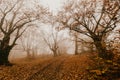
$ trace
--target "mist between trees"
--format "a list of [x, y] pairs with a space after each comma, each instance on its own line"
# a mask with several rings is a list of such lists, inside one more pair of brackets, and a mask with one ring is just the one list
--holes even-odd
[[14, 58], [13, 57], [15, 55], [22, 56], [26, 56], [29, 58], [34, 58], [39, 55], [42, 54], [50, 54], [54, 56], [58, 56], [67, 54], [71, 53], [77, 55], [83, 53], [89, 52], [91, 53], [95, 52], [98, 53], [99, 57], [106, 59], [112, 59], [115, 53], [119, 53], [120, 43], [120, 29], [119, 25], [120, 21], [120, 1], [118, 0], [72, 0], [66, 1], [61, 10], [55, 15], [53, 14], [55, 13], [50, 12], [48, 8], [43, 7], [39, 2], [30, 3], [32, 6], [32, 8], [25, 5], [29, 4], [24, 1], [26, 0], [5, 0], [0, 2], [0, 64], [8, 64], [9, 62], [8, 57]]

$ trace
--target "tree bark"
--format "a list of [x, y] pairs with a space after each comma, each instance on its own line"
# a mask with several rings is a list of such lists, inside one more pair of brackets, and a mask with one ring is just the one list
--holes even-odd
[[9, 60], [8, 59], [9, 54], [12, 48], [9, 46], [5, 47], [7, 48], [1, 49], [0, 50], [0, 65], [6, 65], [10, 64]]
[[113, 54], [112, 51], [108, 51], [102, 42], [102, 38], [101, 40], [99, 36], [97, 39], [97, 37], [93, 39], [94, 41], [94, 45], [95, 45], [98, 52], [98, 56], [104, 59], [112, 59], [113, 58]]

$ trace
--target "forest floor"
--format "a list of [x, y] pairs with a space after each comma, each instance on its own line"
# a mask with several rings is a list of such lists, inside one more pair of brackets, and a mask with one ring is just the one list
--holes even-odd
[[23, 60], [19, 60], [17, 61], [16, 59], [16, 64], [12, 66], [0, 66], [0, 80], [88, 80], [86, 76], [88, 73], [87, 68], [91, 65], [93, 64], [89, 57], [91, 55], [89, 54], [83, 54], [76, 56], [71, 55], [65, 56], [53, 57], [55, 58], [51, 57], [42, 59], [42, 58], [30, 61], [29, 60], [27, 61]]

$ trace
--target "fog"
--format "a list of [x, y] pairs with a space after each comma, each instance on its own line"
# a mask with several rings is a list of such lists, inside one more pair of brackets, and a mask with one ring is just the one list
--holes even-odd
[[[37, 23], [36, 27], [32, 28], [32, 27], [27, 30], [24, 34], [18, 41], [17, 39], [17, 44], [12, 50], [9, 56], [11, 58], [19, 58], [26, 57], [27, 55], [26, 51], [23, 49], [23, 44], [26, 48], [27, 44], [32, 48], [36, 48], [37, 46], [36, 53], [37, 55], [42, 54], [51, 54], [51, 52], [49, 48], [46, 44], [42, 38], [43, 34], [42, 35], [41, 31], [44, 32], [51, 33], [51, 30], [50, 25], [44, 24], [40, 24], [39, 22], [35, 22]], [[31, 0], [25, 0], [24, 3], [24, 5], [30, 9], [31, 9], [35, 6], [32, 4], [36, 4], [36, 5], [39, 4], [49, 9], [51, 13], [52, 12], [54, 14], [56, 14], [62, 6], [64, 1], [65, 0], [54, 0], [56, 1], [50, 0], [33, 0], [35, 1]], [[65, 31], [61, 31], [61, 33], [65, 33], [62, 35], [69, 38], [69, 33]], [[71, 49], [70, 50], [69, 48], [68, 53], [72, 53], [75, 51]], [[69, 46], [72, 44], [70, 43], [69, 44], [65, 44]], [[23, 37], [23, 40], [21, 44], [21, 39], [22, 39]], [[47, 35], [46, 37], [48, 37]], [[71, 48], [73, 48], [72, 46]], [[36, 3], [37, 1], [37, 4]]]
[[[4, 34], [5, 34], [10, 30], [9, 28], [9, 24], [10, 26], [14, 24], [19, 29], [17, 33], [17, 31], [12, 31], [15, 33], [9, 34], [10, 40], [11, 41], [8, 40], [9, 45], [13, 43], [12, 42], [16, 41], [15, 47], [11, 50], [9, 57], [12, 58], [19, 58], [27, 56], [29, 54], [27, 53], [32, 54], [34, 53], [34, 56], [37, 56], [41, 54], [53, 54], [54, 50], [53, 48], [57, 49], [59, 48], [61, 49], [57, 51], [59, 52], [62, 51], [66, 51], [63, 53], [74, 54], [75, 52], [75, 38], [76, 34], [75, 31], [81, 29], [81, 31], [83, 32], [78, 33], [77, 36], [79, 38], [83, 38], [79, 44], [80, 48], [79, 50], [85, 49], [85, 51], [88, 50], [89, 46], [93, 45], [93, 40], [91, 36], [94, 36], [89, 33], [89, 31], [95, 30], [96, 31], [92, 32], [99, 37], [100, 31], [102, 31], [103, 27], [100, 26], [98, 27], [94, 20], [91, 22], [88, 21], [88, 25], [87, 26], [89, 30], [88, 30], [87, 32], [86, 27], [83, 26], [82, 28], [79, 26], [78, 25], [77, 21], [75, 21], [74, 16], [76, 19], [76, 15], [77, 11], [73, 8], [77, 8], [81, 11], [82, 10], [77, 7], [81, 6], [76, 3], [76, 2], [72, 1], [74, 2], [74, 5], [71, 4], [65, 6], [64, 0], [33, 0], [23, 0], [23, 2], [20, 2], [20, 4], [15, 5], [10, 12], [6, 17], [5, 15], [6, 22], [7, 23], [3, 22], [3, 31], [1, 30], [2, 33], [0, 33], [0, 39], [4, 38]], [[2, 7], [1, 12], [2, 12], [0, 15], [3, 16], [7, 9], [6, 8], [9, 6], [14, 6], [14, 5], [15, 0], [8, 1], [8, 3], [7, 4], [7, 0], [0, 2]], [[23, 29], [22, 26], [20, 30], [17, 25], [19, 25], [24, 22], [26, 21], [25, 25]], [[99, 13], [95, 13], [94, 16], [97, 20], [100, 16]], [[101, 9], [100, 4], [95, 10], [96, 11], [102, 10]], [[15, 23], [14, 21], [20, 20], [18, 19], [22, 20], [19, 24]], [[34, 22], [30, 21], [31, 23], [30, 24], [26, 24], [28, 20], [33, 20], [33, 21]], [[21, 36], [18, 40], [15, 40], [17, 34], [18, 37], [18, 35]], [[115, 35], [113, 34], [109, 36], [108, 39], [110, 40], [111, 37]], [[75, 27], [74, 26], [78, 26], [72, 31], [69, 30]], [[66, 29], [65, 30], [66, 25], [70, 27]], [[19, 33], [21, 32], [21, 34], [23, 30], [23, 34], [20, 35]], [[14, 18], [15, 15], [17, 14], [17, 19], [16, 17]], [[38, 19], [35, 22], [33, 19]], [[73, 11], [70, 11], [69, 8], [72, 10], [73, 9]], [[73, 6], [75, 5], [75, 3], [78, 6]], [[95, 25], [97, 26], [96, 29], [95, 29]], [[2, 5], [6, 5], [7, 7], [6, 7]], [[25, 19], [27, 20], [23, 20], [21, 18]], [[4, 3], [6, 4], [2, 4], [2, 2]], [[6, 33], [4, 31], [5, 29], [6, 31]], [[93, 6], [92, 6], [93, 8], [95, 7]], [[102, 19], [101, 22], [103, 22]], [[58, 22], [61, 21], [61, 23]], [[118, 23], [117, 26], [119, 26]], [[19, 4], [19, 1], [17, 1], [18, 2]], [[18, 13], [16, 12], [19, 11]], [[17, 9], [18, 7], [18, 11]], [[72, 32], [72, 36], [71, 34]]]

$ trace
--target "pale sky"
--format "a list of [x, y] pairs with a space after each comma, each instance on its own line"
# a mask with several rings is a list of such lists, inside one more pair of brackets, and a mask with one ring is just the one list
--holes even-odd
[[56, 12], [61, 8], [64, 1], [65, 0], [40, 0], [40, 3], [44, 5], [45, 7], [49, 7], [50, 10]]

